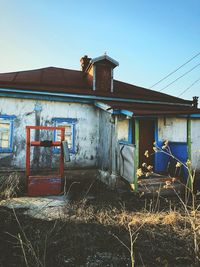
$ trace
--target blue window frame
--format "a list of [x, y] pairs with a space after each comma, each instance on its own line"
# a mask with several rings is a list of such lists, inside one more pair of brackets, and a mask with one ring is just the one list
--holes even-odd
[[[65, 139], [68, 143], [69, 151], [74, 154], [75, 152], [75, 126], [77, 122], [77, 119], [71, 118], [53, 118], [52, 120], [55, 126], [60, 127], [64, 127], [65, 129]], [[62, 132], [54, 130], [54, 141], [59, 141], [61, 138], [60, 134]], [[54, 149], [54, 153], [59, 153], [59, 147], [55, 147]]]
[[12, 115], [1, 115], [0, 113], [0, 153], [12, 153], [13, 151], [13, 121], [16, 116]]

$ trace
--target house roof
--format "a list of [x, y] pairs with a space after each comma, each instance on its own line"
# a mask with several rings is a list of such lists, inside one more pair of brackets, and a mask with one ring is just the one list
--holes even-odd
[[73, 70], [53, 67], [44, 68], [32, 70], [7, 73], [0, 73], [0, 88], [18, 89], [22, 90], [43, 91], [61, 93], [66, 93], [79, 94], [100, 96], [116, 98], [137, 99], [147, 100], [151, 101], [155, 101], [179, 103], [192, 105], [193, 101], [186, 100], [151, 90], [140, 87], [116, 80], [114, 80], [114, 88], [113, 92], [108, 92], [92, 91], [92, 80], [85, 76], [82, 71]]
[[200, 114], [200, 109], [198, 109], [192, 106], [191, 107], [185, 106], [180, 106], [176, 104], [171, 103], [166, 105], [156, 104], [136, 103], [121, 103], [123, 102], [118, 103], [111, 101], [104, 101], [98, 104], [100, 104], [106, 105], [103, 108], [109, 111], [110, 110], [118, 111], [119, 110], [125, 110], [130, 112], [135, 116], [147, 116], [168, 115], [172, 115], [170, 116], [177, 115], [185, 115], [196, 114]]
[[52, 91], [68, 92], [79, 91], [87, 89], [92, 89], [88, 83], [87, 79], [84, 78], [81, 71], [51, 67], [37, 69], [33, 70], [23, 71], [7, 73], [0, 73], [0, 87], [5, 86], [3, 87], [14, 89], [14, 88], [30, 90], [34, 90], [38, 91], [43, 90], [51, 92]]

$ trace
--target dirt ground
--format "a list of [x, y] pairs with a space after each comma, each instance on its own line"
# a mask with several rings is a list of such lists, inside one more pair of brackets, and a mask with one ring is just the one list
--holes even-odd
[[[175, 197], [140, 196], [129, 192], [121, 192], [111, 191], [98, 181], [84, 181], [84, 184], [75, 184], [71, 187], [66, 204], [62, 206], [62, 213], [64, 216], [57, 217], [50, 220], [37, 219], [29, 216], [24, 209], [12, 209], [5, 207], [0, 207], [0, 266], [4, 267], [43, 266], [49, 267], [58, 266], [68, 266], [101, 267], [111, 266], [115, 267], [131, 266], [130, 253], [130, 233], [132, 234], [133, 246], [132, 250], [134, 255], [135, 266], [194, 266], [194, 261], [193, 238], [189, 224], [181, 210], [181, 205], [179, 200]], [[54, 210], [59, 209], [55, 205]]]

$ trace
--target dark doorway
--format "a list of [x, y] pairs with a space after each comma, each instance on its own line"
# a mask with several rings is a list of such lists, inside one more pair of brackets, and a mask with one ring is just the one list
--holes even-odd
[[[154, 166], [153, 146], [155, 139], [154, 132], [155, 134], [155, 122], [156, 121], [152, 120], [141, 119], [139, 122], [139, 167], [141, 167], [142, 163], [147, 163], [145, 164]], [[148, 150], [148, 154], [149, 156], [148, 158], [144, 155], [146, 150]]]

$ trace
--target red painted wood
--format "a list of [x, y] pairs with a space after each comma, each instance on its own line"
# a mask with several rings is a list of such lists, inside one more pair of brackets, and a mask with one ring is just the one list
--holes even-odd
[[30, 128], [26, 127], [26, 176], [27, 178], [30, 174]]
[[[43, 146], [41, 142], [39, 141], [31, 141], [31, 146]], [[61, 146], [62, 143], [58, 141], [54, 142], [52, 142], [51, 146]]]
[[[155, 130], [154, 131], [155, 126], [155, 122], [152, 120], [148, 120], [144, 119], [146, 120], [140, 120], [139, 123], [139, 165], [141, 168], [142, 163], [146, 163], [148, 165], [153, 165], [154, 167], [154, 157], [153, 144], [155, 140], [154, 134]], [[149, 157], [147, 158], [144, 154], [147, 149], [149, 153]]]
[[61, 130], [66, 129], [64, 127], [60, 127], [50, 126], [25, 126], [30, 129], [45, 130]]
[[[64, 141], [65, 137], [65, 128], [63, 127], [38, 126], [26, 126], [26, 175], [27, 179], [28, 195], [31, 196], [52, 195], [57, 195], [61, 193], [61, 180], [64, 176], [64, 154], [62, 145], [62, 141]], [[45, 146], [43, 145], [45, 144], [40, 141], [30, 141], [30, 132], [32, 129], [35, 130], [60, 130], [61, 132], [61, 141], [52, 142], [50, 145], [53, 146], [60, 146], [60, 174], [52, 175], [48, 175], [42, 176], [44, 175], [36, 176], [30, 176], [30, 147], [33, 146]]]
[[61, 192], [61, 176], [59, 175], [53, 175], [49, 176], [29, 176], [28, 181], [28, 196], [36, 196], [55, 195], [59, 195]]

